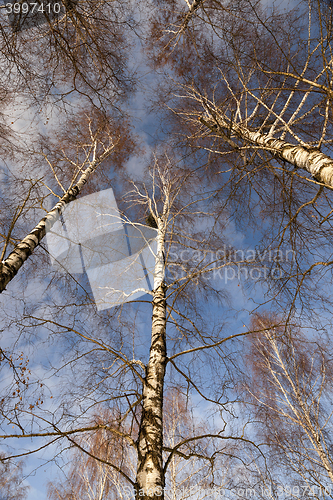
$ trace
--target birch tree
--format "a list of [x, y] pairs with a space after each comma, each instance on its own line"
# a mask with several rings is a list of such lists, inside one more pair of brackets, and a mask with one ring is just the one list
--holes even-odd
[[[164, 8], [153, 21], [150, 49], [155, 50], [154, 63], [166, 67], [174, 79], [163, 90], [159, 97], [167, 107], [173, 128], [183, 149], [203, 158], [202, 163], [216, 181], [222, 206], [233, 207], [237, 223], [243, 228], [250, 222], [252, 231], [257, 216], [262, 248], [266, 252], [271, 248], [283, 249], [287, 244], [295, 253], [295, 263], [289, 267], [280, 261], [280, 269], [285, 271], [273, 285], [266, 280], [266, 299], [284, 316], [283, 327], [272, 326], [269, 320], [266, 331], [253, 337], [252, 359], [243, 367], [246, 379], [251, 371], [250, 392], [254, 418], [260, 420], [259, 428], [253, 429], [269, 463], [270, 469], [265, 469], [265, 459], [258, 468], [258, 481], [262, 483], [266, 496], [291, 495], [318, 496], [331, 494], [331, 443], [329, 438], [331, 389], [329, 372], [331, 321], [331, 293], [332, 239], [330, 219], [332, 211], [331, 192], [332, 185], [331, 116], [331, 46], [332, 12], [330, 4], [316, 2], [301, 3], [286, 12], [259, 3], [245, 2], [203, 2], [184, 30], [178, 29], [178, 7], [186, 10], [185, 4], [178, 2], [172, 4], [162, 3]], [[286, 490], [282, 484], [286, 477], [291, 481]], [[273, 482], [273, 490], [265, 489]], [[252, 209], [256, 215], [250, 219]]]
[[138, 498], [142, 491], [147, 498], [156, 498], [162, 494], [165, 486], [162, 457], [163, 437], [163, 393], [166, 363], [166, 296], [165, 273], [165, 246], [166, 224], [170, 217], [171, 199], [171, 185], [167, 178], [167, 172], [161, 174], [163, 201], [161, 212], [158, 211], [156, 200], [150, 198], [147, 194], [139, 193], [148, 206], [157, 227], [157, 252], [154, 279], [151, 346], [148, 364], [145, 368], [145, 377], [143, 382], [142, 401], [142, 414], [139, 428], [138, 445], [138, 463], [135, 486]]
[[[212, 488], [219, 488], [227, 479], [217, 472], [220, 463], [237, 461], [236, 447], [250, 446], [251, 442], [224, 420], [223, 429], [198, 427], [192, 436], [178, 435], [170, 445], [164, 438], [163, 413], [165, 389], [177, 384], [184, 393], [196, 395], [204, 405], [210, 404], [221, 420], [232, 399], [228, 391], [232, 384], [232, 373], [226, 368], [234, 353], [226, 346], [249, 332], [225, 332], [217, 320], [214, 327], [203, 300], [208, 297], [215, 304], [226, 295], [208, 279], [211, 274], [233, 264], [217, 257], [210, 260], [206, 258], [213, 248], [220, 248], [221, 223], [205, 205], [209, 196], [197, 190], [198, 179], [192, 170], [167, 156], [153, 160], [142, 182], [134, 180], [127, 192], [130, 208], [125, 217], [136, 216], [136, 220], [152, 219], [157, 227], [157, 245], [154, 289], [148, 292], [148, 297], [136, 302], [146, 309], [142, 312], [129, 303], [98, 314], [88, 291], [69, 273], [63, 276], [56, 271], [45, 275], [40, 268], [39, 277], [47, 281], [47, 295], [25, 299], [21, 316], [8, 322], [8, 331], [14, 329], [24, 338], [30, 331], [36, 346], [39, 341], [56, 342], [49, 373], [34, 377], [32, 366], [29, 386], [21, 400], [15, 396], [4, 403], [1, 412], [3, 426], [10, 424], [16, 430], [12, 433], [2, 432], [1, 439], [14, 438], [20, 442], [28, 437], [44, 440], [42, 447], [69, 444], [90, 456], [90, 442], [80, 438], [100, 431], [123, 440], [134, 452], [137, 462], [136, 471], [128, 470], [123, 462], [119, 465], [115, 456], [103, 458], [103, 462], [137, 498], [153, 499], [165, 497], [166, 477], [176, 458], [183, 459], [185, 473], [191, 474], [191, 460], [201, 462], [205, 477], [212, 476], [209, 486], [202, 479], [202, 484], [208, 491], [201, 491], [201, 498], [209, 497]], [[191, 265], [179, 256], [180, 249], [199, 252]], [[216, 351], [224, 363], [225, 377], [222, 384], [216, 373], [221, 373], [221, 366], [213, 363]], [[55, 381], [61, 376], [62, 394], [55, 394], [47, 379]], [[195, 233], [188, 228], [197, 225], [198, 217], [202, 218], [204, 229]], [[101, 417], [92, 423], [91, 416], [97, 406]], [[108, 409], [117, 417], [111, 421], [102, 412]], [[147, 340], [146, 330], [151, 328], [151, 338]], [[41, 447], [37, 444], [29, 453], [35, 452]], [[164, 270], [172, 265], [173, 273]], [[147, 318], [153, 318], [148, 328]], [[182, 246], [176, 251], [175, 243]], [[98, 455], [91, 458], [101, 461]]]
[[[183, 119], [200, 127], [194, 136], [197, 141], [209, 135], [212, 139], [216, 136], [222, 154], [236, 148], [241, 152], [244, 162], [253, 163], [253, 154], [263, 151], [274, 158], [306, 171], [321, 184], [331, 187], [330, 130], [329, 102], [331, 97], [330, 82], [330, 8], [323, 4], [314, 5], [310, 2], [307, 10], [303, 2], [286, 14], [272, 8], [263, 8], [259, 2], [255, 7], [247, 1], [234, 5], [216, 2], [212, 5], [206, 2], [196, 7], [196, 14], [191, 17], [193, 27], [186, 33], [179, 31], [178, 35], [183, 37], [186, 48], [196, 60], [184, 66], [176, 65], [183, 53], [182, 44], [176, 44], [171, 51], [168, 42], [172, 30], [165, 27], [178, 14], [175, 4], [166, 9], [169, 14], [160, 13], [160, 25], [156, 22], [151, 30], [154, 43], [159, 35], [155, 60], [170, 61], [175, 72], [181, 77], [178, 98], [192, 102], [192, 109], [181, 103], [178, 109]], [[200, 75], [194, 73], [198, 64], [208, 72]], [[215, 39], [210, 39], [211, 30], [215, 30]], [[315, 130], [309, 128], [316, 122]], [[219, 153], [214, 147], [211, 152]], [[307, 13], [307, 22], [303, 19]], [[288, 139], [295, 141], [289, 144]]]
[[[127, 70], [125, 49], [129, 47], [130, 37], [128, 32], [125, 40], [125, 31], [131, 28], [131, 10], [128, 4], [111, 1], [89, 2], [59, 2], [50, 2], [46, 7], [45, 2], [6, 4], [0, 8], [1, 84], [3, 89], [1, 149], [3, 161], [8, 163], [3, 167], [4, 175], [15, 195], [10, 201], [7, 189], [3, 196], [3, 204], [12, 214], [12, 222], [8, 223], [7, 211], [2, 234], [4, 246], [1, 261], [1, 292], [3, 290], [58, 217], [61, 210], [70, 200], [74, 199], [98, 164], [106, 159], [113, 150], [111, 135], [103, 144], [94, 135], [97, 131], [87, 131], [88, 143], [83, 147], [88, 157], [77, 163], [76, 170], [85, 167], [85, 174], [78, 178], [75, 172], [76, 184], [69, 178], [68, 189], [60, 186], [64, 197], [45, 220], [36, 226], [11, 256], [6, 267], [4, 263], [6, 251], [14, 244], [19, 244], [23, 237], [16, 237], [14, 229], [27, 215], [30, 208], [42, 203], [46, 196], [41, 185], [44, 181], [45, 167], [37, 158], [42, 154], [39, 136], [44, 135], [43, 143], [50, 141], [56, 148], [55, 130], [71, 124], [78, 131], [83, 114], [88, 122], [91, 116], [117, 114], [117, 119], [121, 118], [122, 125], [117, 126], [114, 118], [115, 142], [123, 146], [116, 148], [115, 160], [120, 150], [129, 151], [134, 145], [128, 134], [128, 124], [117, 104], [124, 101], [130, 92], [134, 81]], [[7, 164], [22, 162], [24, 166], [19, 173], [12, 174]], [[75, 134], [71, 130], [70, 134], [75, 144]], [[56, 155], [48, 150], [48, 158]], [[60, 9], [56, 16], [55, 8]], [[67, 164], [70, 168], [72, 158]], [[23, 116], [23, 124], [19, 124]]]
[[[128, 124], [118, 104], [125, 101], [133, 86], [134, 79], [128, 73], [126, 49], [130, 46], [131, 10], [128, 4], [111, 1], [89, 2], [60, 2], [9, 3], [0, 7], [0, 64], [2, 71], [0, 86], [3, 90], [0, 149], [4, 164], [2, 168], [4, 181], [7, 185], [2, 197], [3, 230], [1, 236], [4, 244], [1, 259], [1, 287], [2, 291], [56, 220], [64, 206], [76, 196], [98, 164], [106, 159], [113, 150], [111, 137], [100, 140], [95, 137], [96, 130], [87, 133], [88, 143], [81, 149], [89, 156], [75, 163], [77, 170], [85, 167], [85, 174], [80, 177], [73, 173], [77, 182], [73, 184], [71, 178], [65, 181], [66, 188], [61, 187], [63, 198], [48, 217], [23, 238], [23, 231], [30, 232], [31, 222], [16, 234], [21, 221], [30, 217], [34, 220], [46, 211], [43, 203], [54, 187], [50, 185], [51, 191], [45, 193], [43, 186], [47, 158], [44, 163], [38, 161], [47, 140], [58, 148], [55, 131], [72, 125], [77, 132], [81, 126], [83, 114], [88, 122], [93, 115], [106, 116], [112, 114], [122, 119], [119, 127], [113, 119], [114, 143], [122, 146], [116, 147], [113, 156], [117, 163], [120, 149], [128, 152], [134, 145], [128, 134]], [[20, 243], [5, 266], [4, 262], [9, 248]], [[18, 171], [15, 165], [22, 162], [24, 167]], [[69, 168], [73, 165], [71, 157], [67, 164]], [[69, 132], [75, 144], [75, 133]], [[40, 135], [44, 136], [42, 148], [40, 142]], [[48, 157], [57, 156], [48, 150]], [[39, 204], [43, 207], [39, 213], [36, 208]], [[64, 161], [58, 155], [57, 161]], [[9, 182], [12, 198], [9, 194]], [[51, 171], [54, 165], [49, 164]]]
[[307, 496], [319, 497], [325, 494], [331, 496], [332, 482], [332, 446], [330, 436], [331, 418], [330, 401], [332, 388], [330, 371], [331, 367], [330, 357], [331, 349], [330, 339], [321, 337], [316, 333], [310, 337], [295, 325], [271, 327], [271, 322], [277, 319], [267, 316], [255, 317], [255, 322], [267, 328], [261, 334], [248, 338], [249, 349], [247, 359], [251, 375], [246, 386], [250, 396], [249, 404], [258, 423], [256, 434], [267, 449], [265, 454], [270, 464], [271, 479], [263, 473], [261, 479], [267, 480], [266, 489], [270, 483], [272, 495], [280, 488], [281, 494], [289, 494], [279, 480], [285, 472], [289, 482], [288, 487], [289, 491]]
[[[188, 28], [188, 34], [178, 30], [178, 35], [183, 37], [186, 48], [196, 60], [181, 67], [176, 64], [182, 56], [182, 44], [175, 45], [171, 51], [168, 42], [172, 30], [165, 27], [168, 22], [172, 25], [172, 16], [177, 17], [175, 5], [170, 6], [166, 20], [161, 13], [160, 24], [155, 23], [152, 32], [153, 41], [159, 35], [156, 58], [171, 62], [176, 73], [182, 77], [180, 83], [192, 81], [192, 85], [179, 86], [179, 97], [193, 104], [192, 111], [182, 104], [179, 108], [181, 116], [199, 127], [194, 137], [199, 140], [207, 136], [218, 139], [220, 154], [225, 154], [230, 148], [239, 150], [245, 163], [254, 163], [253, 155], [262, 152], [273, 158], [305, 171], [320, 184], [331, 187], [330, 126], [329, 104], [331, 97], [331, 61], [330, 56], [331, 8], [324, 4], [307, 4], [301, 3], [286, 14], [272, 8], [263, 8], [259, 2], [255, 7], [247, 1], [237, 4], [205, 3], [196, 7], [196, 14], [191, 17], [193, 28]], [[203, 75], [194, 75], [196, 64], [210, 72]], [[211, 30], [215, 30], [215, 39], [210, 39]], [[219, 153], [213, 147], [212, 152]], [[192, 6], [187, 14], [192, 13]]]
[[[62, 190], [63, 196], [57, 195], [59, 201], [19, 243], [14, 245], [13, 251], [8, 255], [8, 248], [10, 248], [10, 241], [14, 233], [14, 227], [27, 201], [24, 202], [22, 207], [17, 210], [8, 233], [4, 238], [4, 246], [2, 252], [2, 262], [0, 266], [0, 291], [2, 292], [44, 237], [58, 219], [65, 207], [79, 195], [82, 189], [100, 164], [114, 154], [115, 158], [115, 164], [127, 157], [128, 153], [131, 149], [132, 142], [125, 127], [117, 127], [112, 121], [99, 117], [97, 121], [92, 119], [93, 113], [91, 117], [83, 116], [81, 123], [85, 137], [79, 137], [77, 132], [76, 142], [70, 144], [71, 151], [63, 149], [59, 152], [51, 151], [48, 155], [42, 151], [33, 157], [42, 157], [45, 163], [50, 169], [49, 178], [53, 179], [53, 183]], [[46, 191], [54, 193], [52, 185], [46, 186]], [[77, 158], [70, 158], [69, 156], [74, 154]], [[68, 183], [68, 187], [64, 188], [64, 183]], [[84, 119], [87, 123], [85, 131]], [[124, 147], [124, 139], [128, 141]], [[75, 124], [69, 122], [70, 127]], [[39, 180], [34, 183], [39, 185]], [[76, 127], [78, 131], [78, 121]]]

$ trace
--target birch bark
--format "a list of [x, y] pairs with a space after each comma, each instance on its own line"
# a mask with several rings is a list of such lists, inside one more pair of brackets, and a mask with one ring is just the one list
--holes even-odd
[[163, 222], [159, 217], [158, 222], [158, 244], [155, 268], [151, 343], [149, 360], [146, 370], [143, 388], [142, 413], [137, 444], [138, 454], [138, 464], [136, 480], [136, 499], [153, 500], [163, 500], [165, 482], [162, 457], [163, 437], [163, 391], [166, 363], [166, 300], [165, 295], [166, 289], [164, 281], [164, 247], [165, 231]]
[[6, 259], [0, 263], [0, 293], [5, 289], [7, 285], [15, 276], [23, 264], [33, 252], [45, 235], [52, 227], [59, 218], [66, 205], [75, 200], [90, 176], [96, 169], [100, 163], [106, 159], [111, 153], [114, 147], [113, 145], [106, 149], [102, 155], [92, 161], [88, 168], [82, 174], [78, 182], [66, 192], [61, 199], [35, 227], [14, 249]]
[[298, 145], [294, 145], [282, 140], [273, 138], [272, 136], [251, 130], [238, 124], [234, 124], [220, 115], [214, 113], [215, 117], [207, 119], [201, 117], [199, 121], [216, 134], [225, 137], [226, 135], [224, 130], [242, 139], [268, 151], [275, 156], [289, 163], [298, 168], [303, 169], [310, 173], [315, 180], [333, 188], [333, 160], [316, 148]]

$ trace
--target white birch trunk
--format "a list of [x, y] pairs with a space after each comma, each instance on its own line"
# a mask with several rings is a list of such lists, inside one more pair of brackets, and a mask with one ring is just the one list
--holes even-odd
[[149, 360], [146, 370], [146, 374], [143, 387], [142, 413], [137, 444], [138, 456], [138, 464], [136, 482], [136, 500], [164, 500], [164, 488], [165, 484], [162, 455], [163, 445], [163, 391], [166, 362], [166, 306], [164, 276], [164, 227], [160, 218], [158, 224], [158, 246], [155, 269], [151, 343]]
[[154, 281], [154, 290], [157, 290], [160, 285], [164, 283], [165, 275], [165, 256], [164, 247], [165, 231], [161, 221], [158, 221], [158, 226], [157, 247], [157, 251], [155, 264]]
[[274, 155], [298, 168], [304, 169], [311, 174], [314, 179], [330, 187], [333, 187], [333, 160], [316, 148], [290, 144], [282, 140], [272, 138], [271, 136], [257, 132], [236, 124], [232, 124], [219, 114], [214, 113], [214, 119], [207, 119], [201, 118], [200, 121], [216, 134], [226, 137], [225, 131], [255, 145], [270, 151]]
[[7, 285], [14, 277], [23, 264], [33, 252], [47, 232], [48, 232], [59, 218], [66, 205], [75, 200], [90, 176], [102, 161], [106, 159], [111, 154], [113, 146], [105, 150], [105, 152], [91, 163], [89, 167], [83, 172], [77, 184], [68, 190], [57, 204], [52, 209], [18, 245], [14, 249], [6, 259], [0, 263], [0, 293], [4, 290]]

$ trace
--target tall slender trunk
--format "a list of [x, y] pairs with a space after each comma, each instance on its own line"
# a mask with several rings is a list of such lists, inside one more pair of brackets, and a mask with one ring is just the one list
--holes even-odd
[[137, 444], [138, 454], [138, 465], [136, 481], [136, 500], [163, 500], [165, 482], [162, 457], [163, 443], [163, 391], [166, 363], [166, 287], [164, 281], [164, 225], [160, 218], [158, 224], [158, 245], [155, 268], [151, 343], [149, 360], [146, 370], [146, 374], [143, 387], [142, 413]]
[[59, 218], [66, 205], [75, 199], [80, 192], [90, 176], [101, 162], [111, 154], [113, 146], [105, 150], [103, 154], [94, 160], [90, 165], [82, 174], [77, 184], [68, 190], [61, 199], [35, 227], [14, 249], [6, 259], [0, 263], [0, 293], [4, 290], [7, 285], [15, 276], [23, 264], [29, 257], [45, 235], [52, 227]]
[[212, 111], [212, 119], [200, 118], [200, 122], [206, 126], [216, 134], [224, 138], [231, 134], [255, 145], [267, 150], [273, 155], [289, 163], [298, 168], [304, 169], [311, 174], [314, 179], [330, 187], [333, 187], [333, 159], [326, 155], [316, 148], [299, 145], [294, 145], [282, 140], [273, 138], [272, 136], [255, 131], [238, 124], [234, 124], [228, 119], [217, 112]]

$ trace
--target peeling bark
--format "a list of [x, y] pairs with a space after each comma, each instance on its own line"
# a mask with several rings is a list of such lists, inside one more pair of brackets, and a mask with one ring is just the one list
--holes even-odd
[[142, 413], [137, 444], [138, 456], [138, 467], [135, 487], [136, 491], [136, 499], [153, 500], [163, 500], [165, 483], [162, 455], [163, 439], [163, 391], [166, 363], [166, 300], [165, 296], [166, 288], [164, 281], [164, 232], [161, 228], [163, 223], [159, 220], [159, 226], [158, 247], [155, 270], [155, 282], [157, 286], [154, 290], [152, 324], [152, 334], [149, 360], [146, 370], [143, 388]]
[[225, 131], [244, 140], [269, 151], [273, 155], [289, 163], [294, 166], [305, 170], [310, 173], [315, 180], [333, 188], [333, 160], [316, 148], [298, 145], [294, 145], [282, 140], [276, 139], [269, 135], [254, 131], [237, 124], [232, 124], [219, 114], [214, 113], [213, 118], [209, 119], [200, 118], [200, 122], [206, 126], [216, 134], [225, 137], [226, 135]]
[[52, 209], [18, 245], [14, 249], [6, 259], [0, 263], [0, 293], [4, 290], [7, 285], [15, 276], [23, 264], [33, 252], [45, 235], [52, 227], [59, 218], [67, 204], [76, 199], [91, 174], [95, 171], [99, 164], [111, 154], [113, 146], [105, 151], [101, 156], [94, 160], [86, 170], [82, 174], [77, 184], [68, 190], [57, 204]]

